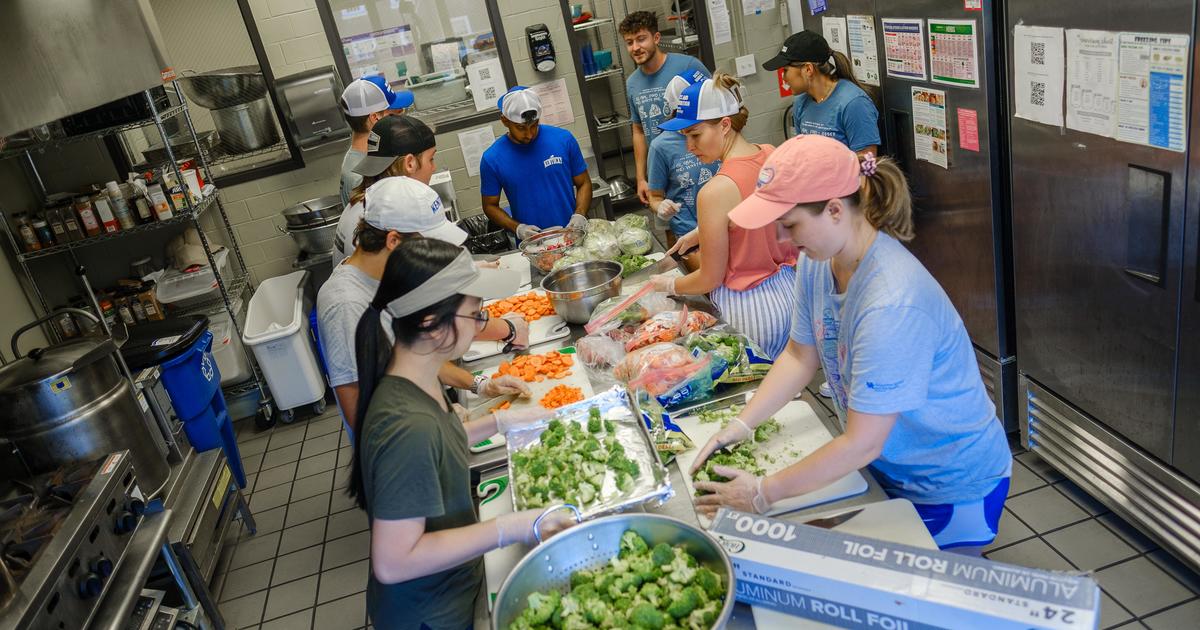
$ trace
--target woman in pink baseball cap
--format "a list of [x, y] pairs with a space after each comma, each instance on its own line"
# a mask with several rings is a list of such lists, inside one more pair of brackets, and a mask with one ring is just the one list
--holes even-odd
[[859, 157], [839, 141], [822, 136], [801, 135], [782, 144], [763, 165], [756, 191], [729, 214], [729, 220], [745, 229], [772, 228], [805, 252], [797, 268], [796, 299], [788, 345], [737, 419], [711, 439], [699, 453], [693, 472], [716, 450], [753, 435], [753, 429], [806, 388], [820, 366], [828, 379], [844, 433], [786, 469], [765, 477], [717, 466], [716, 473], [732, 479], [727, 483], [697, 483], [697, 489], [714, 493], [697, 499], [702, 510], [713, 511], [720, 505], [763, 513], [776, 501], [817, 490], [868, 464], [889, 495], [911, 500], [939, 547], [976, 553], [995, 538], [1009, 483], [1011, 456], [1003, 429], [983, 384], [970, 339], [955, 308], [940, 285], [902, 243], [914, 237], [911, 198], [904, 175], [890, 158]]
[[696, 201], [701, 258], [699, 268], [686, 276], [656, 275], [651, 278], [658, 290], [677, 295], [709, 295], [727, 321], [754, 341], [772, 358], [781, 352], [786, 344], [794, 295], [793, 288], [797, 251], [790, 243], [778, 241], [772, 228], [746, 229], [730, 223], [729, 211], [753, 192], [759, 170], [774, 149], [771, 145], [757, 145], [749, 142], [740, 134], [750, 115], [742, 102], [740, 82], [730, 75], [718, 73], [711, 79], [703, 79], [683, 89], [673, 118], [659, 124], [659, 130], [678, 131], [685, 136], [687, 149], [703, 162], [722, 161], [719, 170], [699, 191]]

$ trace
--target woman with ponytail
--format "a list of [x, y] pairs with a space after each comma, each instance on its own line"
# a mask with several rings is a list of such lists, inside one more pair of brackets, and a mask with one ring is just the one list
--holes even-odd
[[[772, 358], [786, 346], [791, 311], [795, 298], [793, 289], [797, 251], [792, 244], [778, 241], [773, 228], [747, 230], [730, 223], [728, 213], [753, 192], [759, 170], [774, 149], [771, 145], [756, 145], [746, 140], [741, 134], [749, 115], [743, 103], [742, 87], [735, 77], [719, 72], [714, 77], [693, 83], [682, 91], [674, 117], [659, 124], [660, 129], [681, 132], [686, 139], [687, 147], [702, 163], [721, 161], [720, 169], [700, 190], [696, 198], [698, 239], [701, 255], [699, 268], [686, 276], [656, 275], [651, 278], [658, 290], [677, 295], [708, 295], [727, 321], [754, 341]], [[672, 250], [681, 247], [682, 239]]]
[[858, 158], [849, 148], [829, 138], [807, 135], [786, 141], [763, 166], [758, 190], [730, 214], [730, 220], [746, 229], [773, 228], [805, 252], [797, 271], [796, 303], [789, 343], [739, 417], [705, 444], [694, 466], [699, 467], [712, 452], [743, 439], [808, 385], [819, 366], [827, 376], [844, 433], [788, 468], [766, 477], [718, 466], [716, 472], [732, 480], [723, 484], [698, 483], [697, 489], [715, 493], [698, 499], [701, 509], [714, 511], [719, 504], [761, 513], [778, 500], [814, 491], [868, 464], [889, 495], [911, 500], [939, 547], [975, 553], [994, 539], [1009, 485], [1011, 456], [1002, 426], [982, 382], [974, 351], [959, 315], [938, 283], [902, 243], [913, 238], [911, 199], [904, 176], [891, 159]]
[[788, 37], [778, 55], [763, 64], [763, 68], [772, 72], [784, 67], [783, 80], [796, 95], [793, 106], [793, 125], [795, 134], [815, 134], [834, 138], [860, 155], [877, 154], [880, 141], [877, 109], [869, 94], [870, 89], [856, 79], [850, 60], [841, 52], [832, 50], [822, 35], [811, 31], [802, 31]]
[[[462, 357], [488, 318], [480, 300], [512, 295], [520, 281], [516, 273], [477, 268], [466, 250], [442, 241], [417, 237], [404, 240], [390, 255], [378, 291], [359, 324], [356, 334], [360, 396], [349, 493], [371, 518], [371, 568], [367, 593], [367, 608], [375, 628], [423, 628], [460, 630], [472, 626], [476, 598], [482, 583], [482, 555], [488, 551], [516, 543], [533, 544], [533, 524], [540, 511], [521, 511], [480, 523], [474, 509], [468, 463], [468, 446], [489, 436], [549, 417], [549, 410], [497, 411], [475, 420], [461, 421], [446, 399], [438, 379], [438, 369], [444, 362]], [[551, 535], [566, 523], [556, 514], [543, 521], [542, 536]], [[380, 322], [385, 311], [396, 342], [389, 344]]]

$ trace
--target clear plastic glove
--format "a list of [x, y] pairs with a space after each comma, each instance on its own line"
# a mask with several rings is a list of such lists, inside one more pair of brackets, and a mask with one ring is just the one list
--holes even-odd
[[699, 246], [699, 235], [698, 228], [697, 228], [678, 238], [676, 242], [671, 248], [667, 250], [666, 255], [669, 256], [678, 253], [682, 255]]
[[517, 394], [524, 398], [529, 398], [531, 395], [531, 390], [523, 380], [510, 375], [505, 375], [494, 378], [489, 378], [481, 382], [476, 393], [481, 397], [487, 399], [513, 394]]
[[477, 268], [484, 269], [498, 269], [500, 264], [499, 258], [498, 260], [486, 261], [476, 261], [475, 264]]
[[672, 295], [676, 295], [675, 288], [675, 283], [678, 276], [665, 274], [657, 274], [651, 276], [649, 282], [655, 287], [655, 291]]
[[527, 224], [519, 224], [515, 231], [517, 238], [521, 240], [526, 240], [540, 233], [541, 231], [538, 227]]
[[465, 423], [470, 419], [469, 415], [469, 411], [463, 406], [457, 403], [451, 403], [451, 410], [458, 416], [461, 421]]
[[[535, 522], [544, 510], [538, 509], [530, 509], [497, 516], [494, 520], [497, 527], [497, 537], [498, 547], [502, 548], [517, 543], [529, 545], [533, 545], [537, 542], [533, 528]], [[575, 524], [565, 511], [556, 511], [546, 516], [541, 523], [541, 535], [543, 542], [559, 532]]]
[[735, 468], [718, 465], [713, 467], [713, 472], [730, 480], [724, 483], [699, 481], [694, 484], [696, 490], [709, 493], [696, 497], [696, 506], [699, 511], [709, 517], [713, 516], [719, 507], [723, 506], [744, 512], [762, 514], [770, 507], [762, 492], [763, 478]]
[[710, 438], [700, 450], [688, 474], [694, 476], [713, 453], [725, 447], [753, 437], [753, 430], [739, 418], [735, 417], [722, 429]]
[[529, 346], [529, 323], [519, 313], [508, 313], [501, 318], [510, 321], [513, 325], [515, 332], [515, 337], [511, 342], [514, 349], [523, 350]]
[[554, 414], [553, 410], [543, 408], [539, 405], [531, 408], [497, 410], [493, 412], [496, 422], [496, 433], [505, 434], [512, 430], [531, 425], [549, 418]]
[[661, 220], [668, 220], [675, 216], [680, 211], [680, 204], [670, 199], [662, 199], [655, 209], [656, 216]]
[[582, 231], [586, 231], [588, 225], [588, 221], [587, 217], [581, 214], [575, 213], [572, 216], [567, 225], [568, 228]]

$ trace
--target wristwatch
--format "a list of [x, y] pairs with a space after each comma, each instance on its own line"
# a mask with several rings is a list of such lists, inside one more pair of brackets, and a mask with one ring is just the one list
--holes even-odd
[[508, 334], [501, 340], [504, 344], [502, 351], [504, 354], [512, 351], [517, 334], [515, 326], [512, 321], [502, 318], [500, 319], [508, 326], [509, 330]]
[[472, 392], [479, 396], [479, 390], [483, 382], [484, 382], [490, 379], [486, 376], [481, 374], [474, 376], [472, 388]]

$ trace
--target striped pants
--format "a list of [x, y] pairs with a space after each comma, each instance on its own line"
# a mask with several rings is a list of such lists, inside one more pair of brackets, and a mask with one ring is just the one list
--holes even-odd
[[743, 291], [735, 290], [722, 286], [712, 291], [710, 296], [725, 321], [759, 345], [765, 353], [773, 359], [782, 353], [788, 341], [792, 317], [796, 301], [795, 267], [785, 266], [756, 287]]

